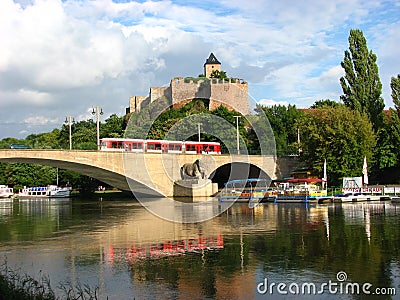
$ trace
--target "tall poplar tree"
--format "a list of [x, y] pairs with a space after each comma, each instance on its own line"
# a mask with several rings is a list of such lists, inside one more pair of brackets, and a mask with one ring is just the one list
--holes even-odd
[[392, 127], [392, 143], [396, 153], [395, 153], [397, 156], [399, 160], [400, 156], [400, 149], [399, 151], [400, 143], [400, 74], [396, 77], [392, 77], [391, 80], [391, 93], [393, 104], [394, 102], [395, 109], [391, 108], [390, 109], [390, 119]]
[[345, 76], [340, 78], [340, 83], [344, 94], [340, 98], [346, 106], [361, 113], [366, 113], [373, 125], [376, 133], [382, 124], [383, 118], [384, 101], [381, 96], [382, 90], [382, 85], [378, 74], [377, 57], [375, 54], [368, 50], [367, 43], [362, 31], [357, 29], [351, 29], [349, 39], [349, 51], [346, 50], [343, 62], [340, 63], [345, 72]]
[[391, 80], [391, 85], [390, 83], [392, 94], [391, 92], [392, 99], [395, 105], [396, 110], [399, 117], [400, 117], [400, 74], [398, 74], [397, 77], [392, 77]]

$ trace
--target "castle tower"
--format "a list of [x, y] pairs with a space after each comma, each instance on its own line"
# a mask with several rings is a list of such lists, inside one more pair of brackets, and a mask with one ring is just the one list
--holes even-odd
[[214, 55], [212, 52], [209, 57], [206, 61], [204, 65], [204, 71], [205, 77], [210, 78], [212, 71], [216, 70], [220, 71], [221, 64]]

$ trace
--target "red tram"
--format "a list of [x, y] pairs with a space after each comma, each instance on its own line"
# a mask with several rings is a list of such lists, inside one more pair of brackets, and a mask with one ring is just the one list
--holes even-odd
[[130, 139], [118, 138], [103, 138], [100, 142], [101, 147], [100, 148], [101, 151], [121, 151], [136, 152], [159, 153], [174, 153], [181, 154], [179, 153], [194, 154], [204, 154], [221, 155], [221, 148], [220, 143], [214, 142], [205, 142], [183, 141], [155, 140]]

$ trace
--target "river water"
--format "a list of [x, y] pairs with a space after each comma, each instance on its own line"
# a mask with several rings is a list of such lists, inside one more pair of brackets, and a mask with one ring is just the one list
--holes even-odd
[[[201, 299], [259, 299], [298, 298], [307, 299], [311, 296], [326, 299], [342, 298], [349, 299], [358, 299], [370, 294], [386, 293], [378, 299], [395, 299], [400, 297], [400, 206], [390, 202], [348, 203], [315, 205], [295, 204], [262, 204], [250, 209], [247, 204], [235, 204], [226, 210], [217, 200], [209, 203], [211, 210], [220, 214], [207, 221], [192, 224], [167, 221], [155, 216], [134, 199], [117, 197], [111, 199], [29, 200], [0, 203], [0, 260], [7, 263], [8, 267], [37, 278], [43, 275], [49, 276], [52, 287], [58, 296], [64, 295], [59, 286], [67, 284], [86, 286], [97, 289], [98, 299]], [[186, 214], [180, 210], [175, 213]]]

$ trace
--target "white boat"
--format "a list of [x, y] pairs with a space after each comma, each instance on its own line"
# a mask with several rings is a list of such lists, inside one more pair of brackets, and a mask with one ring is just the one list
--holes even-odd
[[0, 185], [0, 198], [11, 198], [13, 196], [14, 192], [13, 193], [13, 188], [11, 188], [6, 185]]
[[48, 185], [50, 186], [42, 187], [25, 187], [21, 190], [19, 191], [18, 196], [20, 198], [65, 198], [70, 197], [72, 189], [71, 187], [59, 187], [55, 185]]

